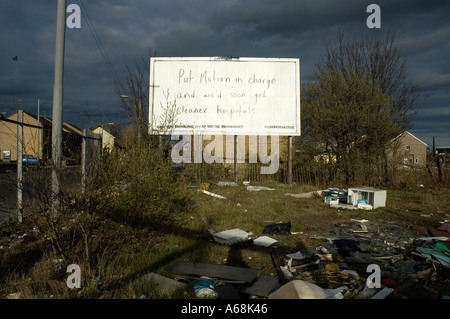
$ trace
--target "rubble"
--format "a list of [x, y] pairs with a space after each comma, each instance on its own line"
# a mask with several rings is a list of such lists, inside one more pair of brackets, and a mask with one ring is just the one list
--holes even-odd
[[[392, 289], [385, 297], [395, 293], [397, 297], [405, 293], [407, 288], [412, 285], [422, 284], [425, 286], [442, 282], [448, 287], [445, 293], [448, 294], [450, 274], [450, 253], [450, 233], [447, 232], [446, 236], [438, 237], [418, 237], [429, 233], [427, 227], [413, 227], [397, 222], [371, 222], [367, 220], [360, 220], [350, 219], [348, 220], [335, 220], [331, 223], [336, 227], [331, 234], [322, 237], [324, 241], [323, 245], [332, 255], [332, 260], [327, 260], [328, 264], [334, 264], [347, 269], [355, 270], [363, 276], [369, 275], [364, 269], [370, 264], [379, 264], [381, 271], [382, 284]], [[315, 271], [323, 271], [325, 261], [321, 250], [314, 255], [320, 262]], [[366, 233], [355, 233], [355, 228], [365, 225]], [[302, 271], [292, 275], [294, 279], [301, 278], [304, 272]], [[302, 261], [306, 263], [311, 262], [314, 258]], [[298, 272], [299, 267], [294, 265]], [[446, 229], [447, 225], [441, 228]]]

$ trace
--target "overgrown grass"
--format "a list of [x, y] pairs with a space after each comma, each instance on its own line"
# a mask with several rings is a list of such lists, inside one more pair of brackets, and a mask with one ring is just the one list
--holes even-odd
[[[56, 218], [42, 210], [25, 218], [23, 224], [9, 223], [0, 229], [1, 240], [0, 297], [19, 292], [22, 298], [184, 298], [192, 295], [163, 296], [156, 286], [143, 279], [143, 275], [152, 272], [170, 276], [164, 268], [177, 261], [186, 261], [223, 264], [260, 269], [262, 273], [276, 274], [269, 249], [253, 245], [246, 247], [228, 246], [215, 242], [209, 232], [238, 228], [261, 236], [266, 224], [291, 221], [291, 235], [270, 235], [277, 240], [275, 252], [295, 252], [301, 249], [314, 249], [320, 242], [320, 236], [328, 234], [334, 228], [332, 221], [336, 219], [365, 218], [370, 221], [390, 220], [436, 228], [442, 220], [450, 217], [450, 190], [430, 184], [424, 187], [389, 188], [386, 208], [377, 209], [376, 215], [369, 211], [351, 210], [339, 210], [324, 204], [322, 197], [296, 198], [287, 195], [313, 191], [319, 188], [303, 185], [289, 186], [269, 181], [251, 184], [275, 189], [249, 192], [244, 185], [220, 187], [216, 185], [217, 179], [208, 181], [204, 175], [195, 177], [177, 174], [167, 161], [150, 148], [140, 146], [126, 152], [113, 153], [103, 159], [96, 178], [85, 195], [71, 198]], [[69, 290], [66, 285], [67, 265], [77, 263], [82, 271], [81, 289]], [[201, 193], [200, 182], [210, 181], [209, 191], [227, 197], [223, 200]]]

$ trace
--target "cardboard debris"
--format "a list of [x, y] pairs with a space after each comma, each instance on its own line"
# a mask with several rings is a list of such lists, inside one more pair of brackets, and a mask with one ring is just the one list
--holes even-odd
[[235, 244], [239, 242], [246, 241], [250, 239], [251, 233], [249, 233], [240, 229], [230, 229], [232, 230], [228, 230], [220, 232], [214, 233], [213, 236], [214, 240], [219, 243], [224, 244], [231, 245]]
[[265, 246], [263, 247], [268, 247], [277, 242], [278, 241], [274, 239], [267, 236], [261, 236], [253, 240], [253, 243], [256, 245]]

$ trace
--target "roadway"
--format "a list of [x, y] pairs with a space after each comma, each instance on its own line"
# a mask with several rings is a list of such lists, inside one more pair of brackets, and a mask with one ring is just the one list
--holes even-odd
[[[23, 203], [23, 214], [26, 215], [39, 207], [37, 202], [50, 195], [51, 175], [51, 168], [32, 169], [23, 166], [23, 189], [22, 193]], [[15, 166], [6, 167], [0, 168], [0, 226], [8, 217], [13, 217], [17, 210], [17, 171]], [[81, 170], [79, 165], [63, 167], [63, 187], [67, 186], [74, 190], [80, 189], [81, 181]]]

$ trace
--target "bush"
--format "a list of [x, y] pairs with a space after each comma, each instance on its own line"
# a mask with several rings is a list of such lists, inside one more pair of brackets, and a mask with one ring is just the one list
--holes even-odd
[[187, 199], [183, 190], [183, 183], [177, 183], [174, 169], [159, 148], [153, 148], [148, 144], [143, 142], [134, 145], [126, 150], [116, 150], [103, 157], [94, 184], [97, 191], [98, 199], [101, 203], [102, 213], [106, 216], [121, 221], [150, 224], [156, 221], [165, 221], [178, 212], [183, 211], [186, 206]]

